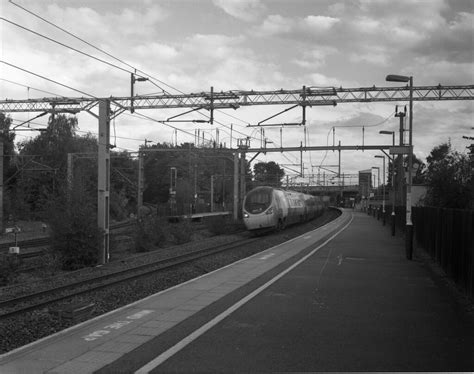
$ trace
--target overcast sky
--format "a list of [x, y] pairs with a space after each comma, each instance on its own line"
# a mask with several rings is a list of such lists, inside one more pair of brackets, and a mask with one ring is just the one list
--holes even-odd
[[[355, 88], [359, 87], [404, 85], [384, 81], [387, 73], [414, 76], [414, 85], [455, 85], [474, 84], [473, 53], [474, 0], [381, 1], [355, 0], [349, 1], [271, 0], [74, 0], [13, 0], [18, 4], [78, 36], [168, 85], [158, 84], [168, 91], [186, 93], [208, 91], [212, 85], [216, 91], [298, 89], [303, 86]], [[130, 74], [69, 50], [3, 21], [0, 22], [2, 60], [39, 74], [97, 97], [130, 95]], [[318, 107], [307, 110], [307, 146], [333, 144], [331, 128], [335, 127], [335, 141], [345, 145], [362, 145], [362, 126], [366, 126], [364, 144], [391, 144], [391, 136], [377, 134], [382, 130], [398, 130], [399, 120], [393, 116], [396, 103], [373, 103], [341, 104], [335, 107]], [[461, 136], [474, 136], [473, 101], [444, 101], [440, 102], [415, 102], [413, 143], [416, 155], [424, 160], [434, 146], [450, 141], [456, 150], [464, 153], [469, 142]], [[260, 147], [261, 130], [246, 125], [254, 124], [286, 108], [275, 106], [234, 109], [216, 113], [215, 117], [222, 125], [178, 123], [178, 142], [193, 142], [195, 128], [203, 130], [207, 139], [215, 138], [218, 127], [220, 141], [230, 145], [230, 124], [234, 127], [233, 147], [236, 137], [252, 136], [251, 147]], [[21, 99], [60, 95], [75, 97], [84, 95], [2, 64], [0, 68], [0, 97]], [[116, 146], [135, 152], [145, 139], [157, 142], [171, 142], [174, 138], [173, 129], [158, 123], [133, 117], [125, 113], [115, 120]], [[6, 0], [0, 0], [2, 17], [54, 39], [130, 70], [129, 66], [124, 65], [49, 25]], [[351, 173], [381, 165], [381, 159], [374, 158], [378, 151], [342, 152], [342, 172]], [[304, 153], [303, 160], [307, 173], [321, 165], [335, 165], [338, 161], [337, 152]], [[274, 161], [299, 171], [299, 153], [284, 155], [270, 153], [256, 157], [256, 161]], [[305, 139], [303, 127], [285, 127], [282, 132], [283, 146], [295, 146]], [[81, 131], [97, 132], [97, 120], [85, 113], [78, 116]], [[271, 122], [297, 122], [301, 120], [301, 109], [296, 108]], [[160, 121], [180, 112], [164, 110], [142, 110], [144, 114]], [[148, 82], [140, 82], [135, 85], [137, 94], [159, 93], [160, 89]], [[265, 137], [274, 142], [267, 146], [280, 146], [280, 132], [278, 128], [266, 128]], [[35, 114], [12, 114], [13, 119], [26, 120]], [[34, 133], [18, 133], [18, 141]], [[182, 118], [204, 118], [197, 113]]]

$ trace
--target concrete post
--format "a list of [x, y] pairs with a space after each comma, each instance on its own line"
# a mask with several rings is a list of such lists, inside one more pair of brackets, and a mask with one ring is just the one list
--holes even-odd
[[234, 173], [233, 200], [233, 216], [234, 220], [238, 220], [238, 191], [239, 185], [238, 174], [239, 156], [238, 152], [234, 152]]
[[144, 181], [144, 153], [139, 150], [138, 159], [138, 186], [137, 207], [137, 217], [140, 213], [140, 211], [143, 205], [143, 201]]
[[98, 264], [106, 264], [109, 260], [109, 220], [110, 176], [110, 99], [99, 100], [99, 121], [98, 154], [98, 227], [102, 232], [102, 238], [99, 248]]

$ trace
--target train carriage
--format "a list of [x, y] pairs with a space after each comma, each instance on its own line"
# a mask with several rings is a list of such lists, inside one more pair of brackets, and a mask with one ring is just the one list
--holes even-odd
[[288, 225], [309, 220], [314, 218], [323, 212], [325, 205], [320, 197], [309, 195], [294, 191], [284, 190], [266, 186], [260, 186], [248, 192], [244, 200], [243, 207], [243, 218], [245, 226], [248, 230], [281, 229]]

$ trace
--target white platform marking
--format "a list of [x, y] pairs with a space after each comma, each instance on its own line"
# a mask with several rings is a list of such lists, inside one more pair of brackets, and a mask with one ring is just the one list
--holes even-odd
[[259, 258], [259, 259], [264, 260], [265, 260], [275, 255], [275, 253], [271, 253], [267, 254]]

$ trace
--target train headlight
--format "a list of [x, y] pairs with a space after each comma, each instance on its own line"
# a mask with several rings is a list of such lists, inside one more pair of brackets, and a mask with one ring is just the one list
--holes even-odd
[[245, 218], [249, 218], [249, 214], [248, 213], [244, 213], [243, 216]]
[[268, 210], [264, 213], [268, 215], [273, 214], [273, 208], [272, 207], [268, 209]]

